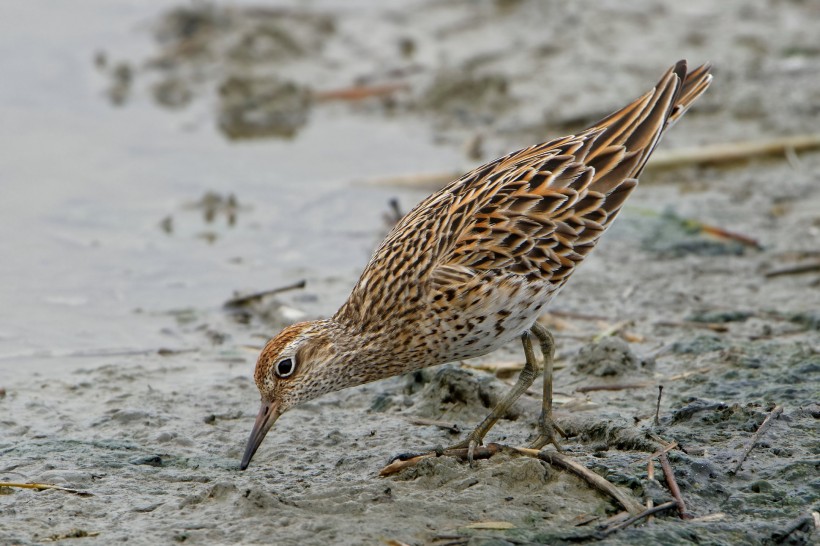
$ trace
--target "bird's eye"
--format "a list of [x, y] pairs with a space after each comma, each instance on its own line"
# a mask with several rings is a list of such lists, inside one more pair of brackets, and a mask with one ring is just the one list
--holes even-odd
[[278, 362], [275, 367], [275, 371], [276, 375], [280, 378], [286, 378], [293, 374], [295, 370], [295, 361], [291, 358], [287, 358]]

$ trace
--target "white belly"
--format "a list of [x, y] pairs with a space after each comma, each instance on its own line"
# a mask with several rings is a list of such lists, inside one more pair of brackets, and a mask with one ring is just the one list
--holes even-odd
[[554, 294], [555, 287], [546, 283], [532, 284], [523, 280], [514, 284], [507, 282], [500, 286], [490, 283], [476, 288], [477, 296], [474, 292], [460, 302], [456, 302], [448, 312], [440, 312], [437, 316], [436, 328], [429, 333], [428, 347], [437, 355], [440, 363], [475, 357], [489, 353], [498, 349], [530, 329]]

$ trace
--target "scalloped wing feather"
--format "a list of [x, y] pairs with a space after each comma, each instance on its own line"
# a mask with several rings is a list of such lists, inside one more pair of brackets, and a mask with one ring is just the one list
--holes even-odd
[[[686, 75], [686, 63], [680, 62], [666, 72], [655, 88], [579, 135], [561, 138], [516, 152], [473, 171], [451, 186], [448, 192], [455, 197], [445, 212], [449, 216], [468, 215], [449, 251], [439, 258], [439, 267], [456, 265], [469, 268], [475, 272], [494, 270], [525, 276], [532, 282], [541, 281], [562, 285], [577, 265], [588, 253], [619, 212], [625, 200], [637, 184], [637, 178], [665, 129], [682, 114], [706, 88], [711, 77], [706, 64]], [[433, 282], [441, 287], [449, 281], [436, 270], [432, 273]]]
[[655, 88], [583, 132], [520, 150], [481, 166], [427, 198], [399, 222], [377, 250], [346, 303], [335, 317], [357, 323], [363, 331], [399, 309], [407, 319], [427, 312], [432, 297], [436, 313], [442, 313], [457, 300], [462, 311], [478, 300], [467, 295], [491, 289], [483, 285], [494, 284], [494, 299], [515, 298], [524, 288], [530, 292], [526, 297], [542, 300], [536, 312], [564, 283], [616, 217], [665, 129], [675, 122], [710, 84], [709, 65], [703, 65], [686, 75], [686, 64], [683, 60], [668, 70]]

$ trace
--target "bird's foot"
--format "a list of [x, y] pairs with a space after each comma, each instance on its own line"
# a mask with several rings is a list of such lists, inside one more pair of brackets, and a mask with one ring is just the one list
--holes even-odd
[[569, 438], [565, 432], [554, 420], [551, 415], [546, 415], [542, 413], [539, 419], [539, 436], [528, 446], [532, 449], [541, 449], [548, 444], [552, 444], [559, 452], [563, 451], [558, 440], [556, 433], [564, 438]]
[[483, 444], [483, 435], [478, 434], [476, 430], [473, 430], [465, 439], [445, 449], [444, 452], [457, 452], [465, 449], [467, 450], [466, 454], [468, 462], [472, 468], [476, 450], [476, 449]]

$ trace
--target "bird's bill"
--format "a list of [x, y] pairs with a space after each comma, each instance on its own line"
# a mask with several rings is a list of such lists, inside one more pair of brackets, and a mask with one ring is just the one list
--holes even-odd
[[252, 458], [264, 439], [268, 432], [280, 415], [278, 404], [263, 402], [251, 432], [243, 458], [240, 467], [241, 470], [245, 470], [248, 466]]

